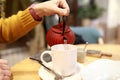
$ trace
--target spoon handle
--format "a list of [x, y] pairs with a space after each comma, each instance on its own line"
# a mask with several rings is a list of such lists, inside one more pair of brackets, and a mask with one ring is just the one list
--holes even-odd
[[59, 16], [58, 24], [59, 23], [62, 21], [62, 16]]
[[63, 34], [62, 32], [63, 36], [64, 36], [66, 23], [65, 16], [62, 17], [63, 21]]
[[43, 64], [41, 60], [38, 60], [34, 58], [30, 57], [30, 59], [37, 61], [49, 72], [55, 75], [55, 80], [62, 80], [63, 77], [57, 73], [53, 70]]

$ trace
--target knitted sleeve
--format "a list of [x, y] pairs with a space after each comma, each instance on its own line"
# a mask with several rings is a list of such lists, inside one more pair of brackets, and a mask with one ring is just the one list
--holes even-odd
[[3, 19], [2, 17], [0, 20], [0, 43], [5, 43], [14, 41], [21, 37], [27, 33], [31, 30], [38, 24], [42, 22], [43, 21], [38, 21], [34, 20], [34, 19], [31, 15], [28, 7], [27, 9], [23, 11], [19, 11], [17, 14], [12, 16], [8, 18]]

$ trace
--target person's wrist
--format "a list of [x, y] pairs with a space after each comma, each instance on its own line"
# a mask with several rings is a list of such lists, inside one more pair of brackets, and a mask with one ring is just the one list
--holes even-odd
[[35, 20], [37, 21], [41, 21], [42, 19], [43, 18], [38, 16], [33, 8], [34, 4], [32, 4], [29, 9], [30, 11], [30, 13]]

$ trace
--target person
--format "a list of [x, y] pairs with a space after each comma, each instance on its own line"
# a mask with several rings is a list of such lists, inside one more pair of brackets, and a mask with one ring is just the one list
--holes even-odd
[[[14, 41], [18, 39], [27, 33], [35, 27], [36, 25], [41, 23], [42, 21], [42, 17], [45, 16], [49, 16], [54, 14], [58, 14], [60, 16], [68, 16], [69, 14], [69, 7], [66, 1], [67, 0], [52, 0], [44, 2], [41, 3], [33, 4], [29, 7], [26, 9], [22, 11], [20, 11], [16, 14], [11, 16], [12, 17], [5, 18], [1, 18], [0, 21], [0, 43], [9, 43]], [[8, 65], [8, 62], [6, 60], [2, 59], [0, 59], [0, 80], [9, 80], [11, 75], [10, 69]]]

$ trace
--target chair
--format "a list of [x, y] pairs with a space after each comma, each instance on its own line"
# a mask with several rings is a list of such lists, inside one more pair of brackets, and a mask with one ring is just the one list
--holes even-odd
[[90, 26], [86, 27], [79, 27], [81, 26], [75, 27], [71, 26], [70, 28], [72, 29], [75, 34], [82, 36], [83, 39], [87, 42], [92, 44], [93, 43], [103, 44], [104, 42], [100, 33], [98, 29], [94, 27], [88, 27]]

